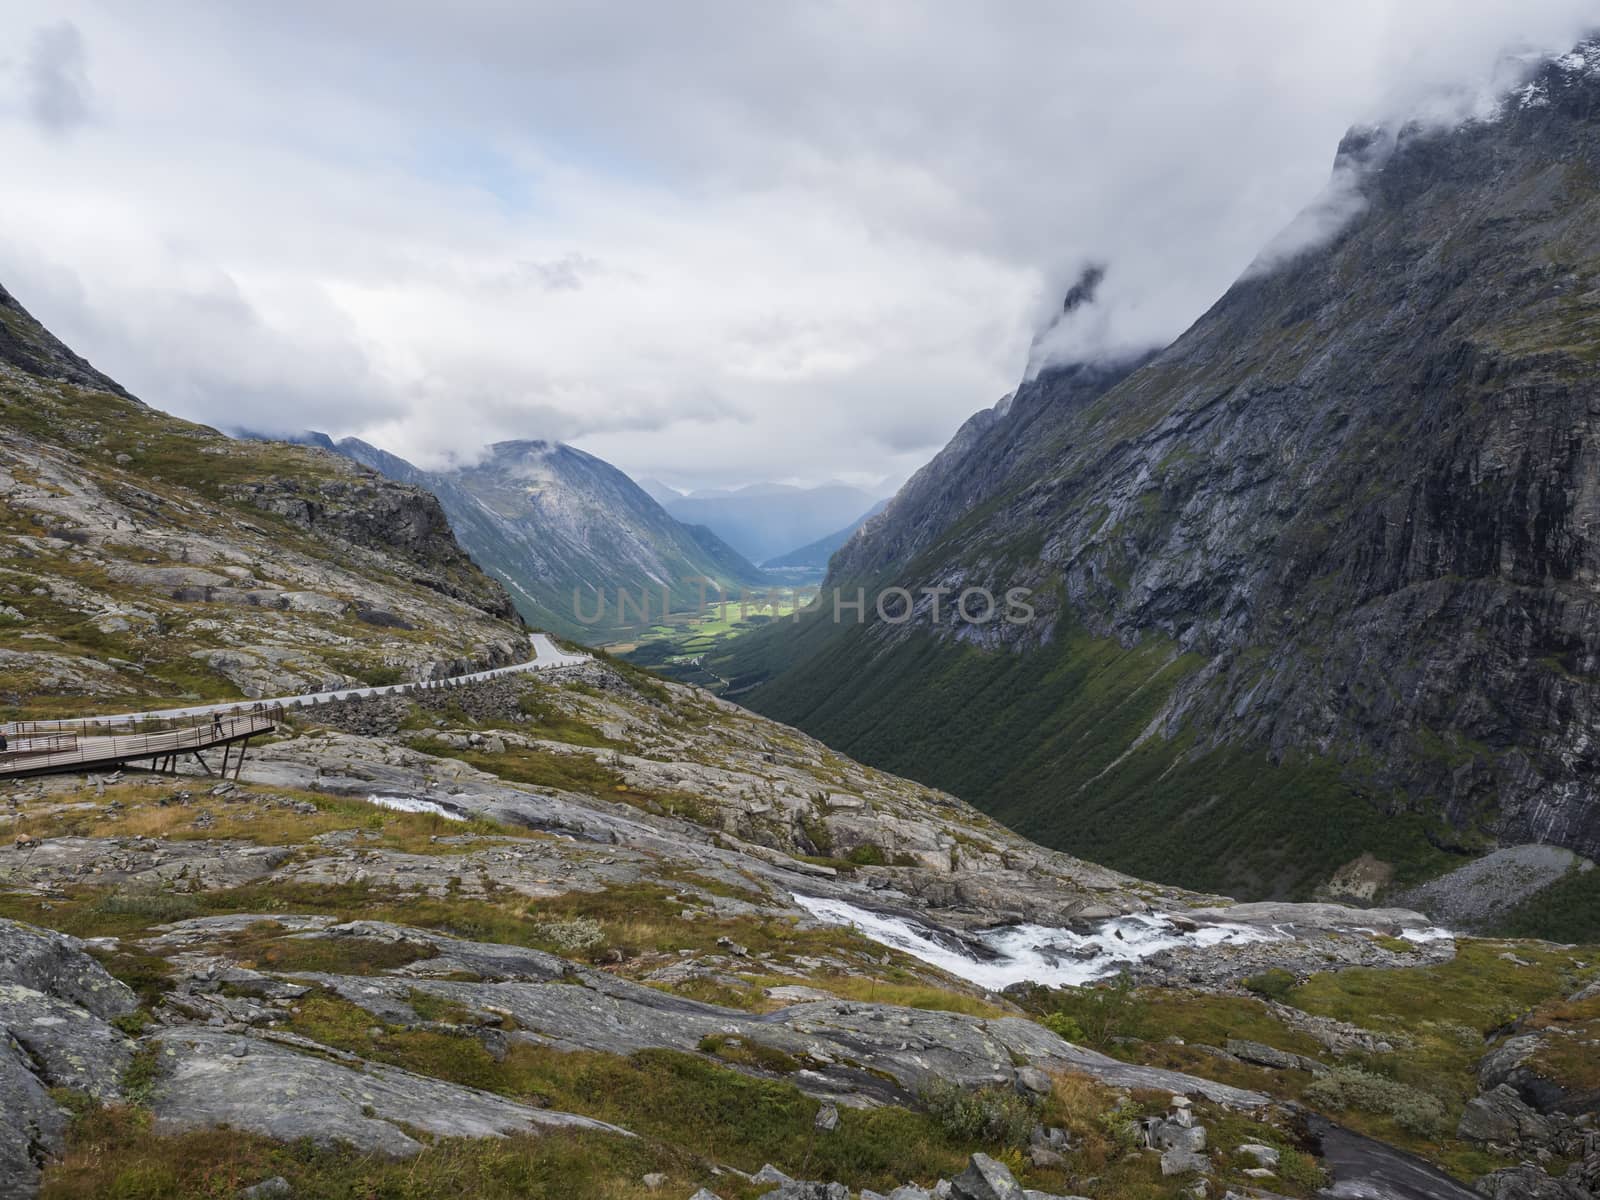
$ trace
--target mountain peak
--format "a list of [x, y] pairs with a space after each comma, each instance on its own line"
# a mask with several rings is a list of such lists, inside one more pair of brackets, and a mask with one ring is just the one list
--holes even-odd
[[70, 349], [50, 332], [20, 304], [8, 290], [0, 285], [0, 361], [26, 374], [111, 393], [135, 403], [140, 403], [119, 384], [93, 367], [87, 360]]

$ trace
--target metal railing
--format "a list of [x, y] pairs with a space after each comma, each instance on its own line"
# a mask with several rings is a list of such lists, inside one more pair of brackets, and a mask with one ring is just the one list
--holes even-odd
[[[47, 735], [71, 743], [52, 749], [21, 748], [0, 753], [0, 775], [44, 772], [58, 767], [108, 765], [192, 752], [273, 731], [284, 715], [281, 706], [259, 706], [232, 714], [219, 713], [186, 726], [136, 734], [112, 735], [81, 734], [75, 731]], [[28, 735], [27, 741], [34, 741], [36, 735]]]
[[63, 752], [74, 749], [78, 736], [75, 732], [40, 734], [24, 732], [10, 739], [6, 749], [0, 752], [0, 761], [4, 761], [7, 756], [22, 756]]
[[[114, 726], [141, 730], [209, 717], [216, 711], [227, 715], [285, 708], [311, 708], [322, 704], [451, 688], [513, 674], [587, 662], [590, 656], [564, 652], [540, 632], [529, 637], [535, 657], [523, 662], [452, 676], [380, 685], [353, 685], [330, 690], [251, 702], [207, 704], [148, 712], [0, 723], [0, 731], [9, 737], [24, 731], [36, 733], [73, 732], [93, 737], [92, 731]], [[541, 646], [548, 654], [541, 657]]]

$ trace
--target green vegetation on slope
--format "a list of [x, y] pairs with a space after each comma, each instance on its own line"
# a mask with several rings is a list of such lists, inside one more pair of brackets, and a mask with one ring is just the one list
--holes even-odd
[[[1592, 977], [1593, 946], [1571, 950], [1520, 943], [1463, 939], [1454, 959], [1437, 965], [1402, 969], [1355, 968], [1319, 973], [1282, 990], [1281, 1003], [1308, 1014], [1348, 1022], [1389, 1039], [1389, 1052], [1335, 1055], [1261, 999], [1172, 989], [1135, 989], [1126, 980], [1089, 988], [1033, 989], [1018, 998], [1041, 1023], [1127, 1061], [1190, 1072], [1307, 1105], [1360, 1132], [1418, 1154], [1467, 1182], [1508, 1163], [1453, 1136], [1466, 1102], [1479, 1093], [1477, 1066], [1492, 1038], [1521, 1018], [1535, 1026], [1600, 1027], [1600, 1000], [1570, 1006], [1562, 1000]], [[1319, 1061], [1328, 1073], [1268, 1069], [1214, 1053], [1231, 1039], [1244, 1039]], [[1549, 1077], [1571, 1087], [1600, 1086], [1589, 1048], [1579, 1037], [1555, 1042], [1568, 1057], [1542, 1065]]]
[[1030, 838], [1136, 875], [1201, 890], [1301, 898], [1365, 850], [1395, 865], [1401, 882], [1426, 877], [1450, 865], [1452, 859], [1429, 843], [1429, 821], [1404, 811], [1402, 798], [1361, 784], [1356, 769], [1309, 756], [1272, 764], [1263, 754], [1230, 749], [1200, 752], [1191, 737], [1169, 738], [1149, 726], [1175, 689], [1202, 661], [1155, 637], [1131, 647], [1075, 629], [1058, 630], [1054, 641], [1025, 653], [983, 650], [922, 635], [875, 647], [870, 627], [834, 627], [825, 615], [805, 620], [795, 641], [754, 633], [735, 662], [758, 676], [783, 664], [763, 657], [793, 649], [811, 653], [805, 671], [781, 675], [742, 699], [766, 715], [795, 724], [863, 762], [952, 791]]
[[1574, 868], [1560, 880], [1511, 909], [1495, 924], [1494, 933], [1510, 937], [1536, 937], [1567, 943], [1591, 942], [1600, 932], [1600, 869], [1581, 870]]

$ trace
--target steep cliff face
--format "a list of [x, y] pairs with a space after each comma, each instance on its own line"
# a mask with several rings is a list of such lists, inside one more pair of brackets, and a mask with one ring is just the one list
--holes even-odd
[[230, 439], [214, 430], [170, 417], [136, 400], [56, 340], [7, 294], [0, 292], [0, 704], [24, 714], [153, 708], [187, 699], [272, 696], [370, 682], [442, 675], [526, 658], [526, 641], [505, 590], [478, 570], [455, 541], [437, 500], [423, 490], [389, 481], [326, 449]]
[[[897, 768], [948, 785], [1037, 836], [1171, 879], [1289, 891], [1306, 889], [1346, 852], [1374, 843], [1419, 870], [1434, 847], [1532, 839], [1600, 851], [1600, 793], [1593, 740], [1600, 717], [1600, 221], [1600, 42], [1544, 66], [1492, 116], [1454, 129], [1360, 130], [1341, 145], [1329, 196], [1171, 347], [1118, 380], [1084, 367], [1051, 371], [1021, 388], [1006, 410], [975, 417], [946, 452], [834, 558], [831, 585], [1034, 587], [1038, 618], [1025, 626], [916, 623], [774, 632], [732, 664], [751, 703]], [[887, 679], [861, 701], [831, 692], [844, 662], [870, 653]], [[951, 729], [948, 722], [975, 712], [1004, 720], [1003, 736]], [[987, 752], [951, 751], [950, 740], [976, 736]], [[1324, 240], [1306, 247], [1303, 235], [1320, 221]]]
[[[763, 583], [761, 573], [707, 529], [681, 524], [621, 471], [571, 446], [540, 441], [513, 441], [494, 444], [480, 463], [458, 470], [431, 472], [354, 438], [340, 441], [338, 451], [392, 478], [426, 488], [438, 496], [457, 534], [479, 564], [509, 587], [519, 609], [533, 624], [585, 641], [604, 641], [638, 624], [641, 603], [650, 605], [646, 625], [661, 618], [663, 587], [675, 613], [691, 613], [700, 602], [701, 588], [689, 579], [710, 579], [731, 595]], [[629, 594], [629, 614], [619, 613], [618, 588]]]
[[400, 486], [378, 475], [362, 474], [354, 477], [316, 480], [276, 474], [267, 481], [231, 486], [231, 494], [327, 541], [387, 555], [406, 566], [409, 581], [463, 601], [493, 617], [512, 621], [517, 615], [507, 590], [480, 570], [457, 541], [440, 501], [421, 486]]

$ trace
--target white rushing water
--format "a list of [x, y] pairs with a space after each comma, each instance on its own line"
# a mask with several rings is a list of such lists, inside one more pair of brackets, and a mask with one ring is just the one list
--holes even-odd
[[1277, 940], [1278, 935], [1260, 928], [1237, 924], [1209, 924], [1192, 931], [1182, 930], [1160, 914], [1132, 915], [1106, 920], [1087, 933], [1031, 924], [1004, 927], [975, 935], [975, 939], [995, 955], [991, 960], [977, 958], [955, 940], [908, 919], [875, 913], [840, 900], [795, 895], [796, 902], [826, 923], [852, 926], [871, 939], [904, 952], [965, 979], [994, 990], [1028, 980], [1051, 986], [1078, 986], [1113, 975], [1126, 966], [1173, 947], [1236, 944]]
[[463, 821], [467, 819], [464, 815], [450, 810], [435, 802], [407, 797], [372, 794], [368, 798], [370, 803], [383, 808], [400, 812], [433, 814], [455, 821]]

